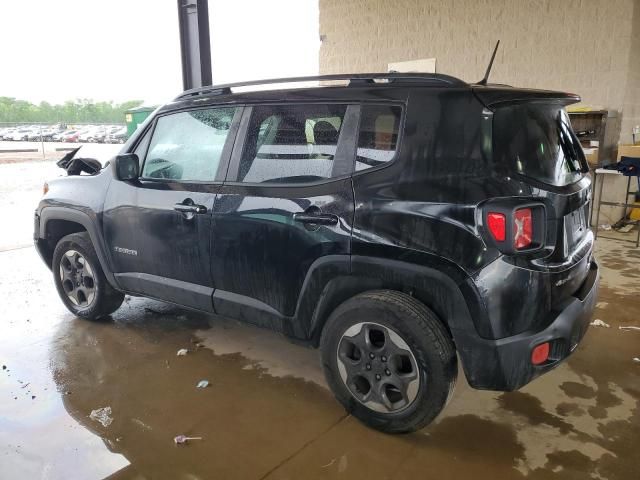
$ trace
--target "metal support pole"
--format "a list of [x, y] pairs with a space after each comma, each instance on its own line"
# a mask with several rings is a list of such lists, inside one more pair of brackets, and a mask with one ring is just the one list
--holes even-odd
[[42, 151], [42, 156], [44, 160], [46, 158], [45, 151], [45, 147], [44, 140], [42, 132], [42, 125], [39, 125], [40, 139]]
[[208, 6], [208, 0], [177, 0], [182, 66], [183, 85], [185, 90], [205, 86], [212, 84], [212, 74]]
[[599, 198], [596, 216], [595, 235], [595, 239], [599, 238], [598, 237], [599, 222], [601, 206], [602, 204], [602, 194], [603, 190], [604, 178], [601, 178], [600, 181], [599, 194]]

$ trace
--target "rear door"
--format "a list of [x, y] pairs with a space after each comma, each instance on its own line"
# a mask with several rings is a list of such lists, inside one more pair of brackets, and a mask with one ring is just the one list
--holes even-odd
[[211, 274], [211, 260], [210, 243], [215, 195], [221, 187], [242, 109], [232, 106], [224, 106], [171, 113], [159, 116], [135, 149], [142, 164], [140, 179], [132, 182], [112, 182], [106, 199], [104, 220], [105, 236], [109, 245], [119, 285], [126, 290], [206, 311], [213, 311], [211, 298], [214, 286]]
[[216, 288], [214, 298], [215, 312], [254, 322], [269, 322], [282, 317], [293, 315], [306, 277], [327, 259], [343, 258], [348, 270], [354, 202], [351, 178], [355, 155], [355, 139], [359, 106], [343, 104], [281, 104], [247, 106], [244, 112], [226, 180], [216, 200], [214, 216], [214, 234], [212, 238], [212, 272]]

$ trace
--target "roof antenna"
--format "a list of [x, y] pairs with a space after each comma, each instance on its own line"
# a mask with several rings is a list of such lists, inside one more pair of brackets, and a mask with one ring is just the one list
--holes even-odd
[[496, 44], [488, 66], [484, 76], [477, 84], [480, 85], [487, 85], [488, 80], [493, 64], [496, 54], [500, 43], [499, 39]]

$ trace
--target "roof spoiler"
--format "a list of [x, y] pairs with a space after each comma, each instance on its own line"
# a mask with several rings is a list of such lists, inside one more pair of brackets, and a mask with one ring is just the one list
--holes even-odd
[[505, 86], [490, 86], [472, 86], [474, 93], [483, 105], [488, 108], [494, 108], [516, 104], [535, 102], [552, 103], [556, 103], [564, 106], [576, 103], [581, 101], [581, 97], [576, 94], [556, 91], [516, 88]]

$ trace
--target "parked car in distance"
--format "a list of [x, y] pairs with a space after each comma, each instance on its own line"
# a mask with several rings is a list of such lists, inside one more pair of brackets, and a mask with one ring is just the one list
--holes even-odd
[[77, 143], [79, 141], [79, 137], [81, 132], [77, 130], [70, 130], [65, 132], [59, 136], [61, 142]]
[[45, 141], [54, 141], [54, 137], [58, 134], [65, 130], [58, 126], [50, 126], [48, 127], [43, 129], [42, 134], [44, 142]]
[[70, 133], [75, 131], [74, 129], [68, 128], [60, 131], [52, 135], [52, 141], [57, 142], [62, 142], [65, 136]]
[[82, 129], [78, 131], [78, 137], [77, 141], [83, 143], [88, 143], [88, 137], [92, 132], [92, 130]]
[[112, 131], [105, 139], [105, 143], [125, 143], [127, 136], [127, 127], [119, 127]]
[[28, 128], [18, 128], [3, 137], [5, 140], [18, 141], [27, 141], [31, 133], [32, 135], [32, 130]]
[[598, 267], [593, 255], [594, 236], [587, 223], [592, 191], [586, 160], [564, 108], [580, 99], [568, 93], [469, 83], [443, 74], [384, 73], [313, 77], [304, 80], [342, 80], [346, 85], [234, 92], [235, 85], [188, 90], [150, 116], [125, 144], [120, 155], [94, 175], [70, 176], [50, 181], [35, 214], [35, 243], [64, 304], [73, 314], [90, 320], [106, 317], [119, 308], [126, 294], [151, 297], [207, 313], [231, 317], [276, 330], [295, 341], [320, 348], [327, 383], [346, 410], [368, 425], [386, 432], [410, 432], [426, 426], [442, 411], [454, 390], [459, 360], [471, 388], [504, 391], [516, 390], [557, 366], [575, 351], [588, 328], [598, 293]]
[[31, 127], [27, 138], [28, 141], [40, 141], [42, 138], [42, 134], [43, 130], [39, 127]]
[[13, 133], [14, 129], [9, 127], [7, 128], [0, 129], [0, 139], [4, 140], [8, 140], [10, 135]]
[[104, 142], [106, 135], [106, 128], [104, 127], [98, 127], [92, 131], [90, 135], [88, 135], [87, 140], [90, 143], [104, 143]]

